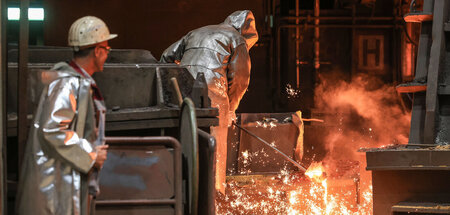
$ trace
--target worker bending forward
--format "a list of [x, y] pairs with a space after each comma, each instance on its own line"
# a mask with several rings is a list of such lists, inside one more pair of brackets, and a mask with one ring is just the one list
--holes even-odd
[[208, 87], [208, 95], [211, 100], [212, 106], [219, 108], [219, 126], [211, 128], [212, 134], [216, 139], [217, 143], [216, 160], [216, 189], [224, 193], [225, 178], [226, 174], [227, 140], [228, 127], [235, 118], [235, 112], [238, 107], [240, 101], [247, 89], [249, 83], [251, 64], [249, 54], [249, 49], [258, 41], [258, 35], [256, 30], [254, 17], [251, 11], [246, 10], [242, 11], [237, 11], [228, 16], [222, 24], [206, 26], [192, 31], [164, 51], [161, 58], [161, 62], [178, 63], [182, 66], [187, 66], [187, 68], [195, 79], [198, 73], [204, 73]]

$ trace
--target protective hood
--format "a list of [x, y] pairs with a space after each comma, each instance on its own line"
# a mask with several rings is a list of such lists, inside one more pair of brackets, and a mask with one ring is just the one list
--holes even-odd
[[256, 43], [258, 39], [258, 35], [255, 24], [255, 19], [252, 12], [248, 10], [245, 10], [241, 11], [237, 11], [228, 16], [225, 20], [223, 24], [227, 24], [233, 26], [245, 39], [247, 45], [247, 49], [249, 49]]

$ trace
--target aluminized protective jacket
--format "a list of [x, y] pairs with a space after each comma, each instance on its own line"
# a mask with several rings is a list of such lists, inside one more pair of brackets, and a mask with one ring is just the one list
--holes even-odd
[[258, 35], [256, 30], [254, 17], [251, 11], [247, 10], [233, 12], [223, 23], [216, 25], [210, 25], [192, 31], [164, 51], [160, 61], [169, 63], [180, 62], [181, 67], [185, 65], [195, 79], [198, 73], [204, 73], [208, 87], [208, 95], [211, 100], [212, 106], [219, 108], [219, 126], [211, 129], [211, 131], [217, 141], [216, 164], [216, 188], [224, 193], [225, 174], [226, 170], [227, 136], [228, 127], [231, 123], [232, 117], [249, 85], [251, 64], [249, 54], [249, 49], [255, 44], [258, 39]]
[[229, 111], [235, 111], [249, 84], [251, 63], [248, 51], [258, 40], [258, 35], [256, 30], [254, 17], [251, 11], [246, 10], [242, 11], [237, 11], [228, 16], [224, 22], [218, 25], [210, 25], [192, 31], [164, 51], [161, 58], [161, 62], [173, 63], [179, 61], [181, 66], [188, 66], [188, 69], [195, 79], [198, 72], [204, 72], [210, 91], [215, 95], [209, 97], [213, 100], [221, 99], [229, 102]]
[[92, 99], [91, 78], [85, 78], [66, 63], [57, 63], [52, 70], [42, 73], [43, 81], [47, 80], [48, 85], [43, 91], [36, 111], [34, 120], [31, 126], [23, 163], [17, 198], [18, 214], [35, 214], [40, 215], [55, 214], [62, 215], [87, 214], [88, 174], [95, 162], [95, 144], [98, 139], [97, 127], [95, 115], [94, 100]]

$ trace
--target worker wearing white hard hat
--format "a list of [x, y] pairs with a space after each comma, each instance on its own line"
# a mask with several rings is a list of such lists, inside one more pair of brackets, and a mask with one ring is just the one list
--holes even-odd
[[108, 40], [118, 36], [110, 33], [108, 27], [101, 19], [91, 16], [86, 16], [75, 21], [70, 28], [68, 38], [68, 45], [74, 48], [74, 58], [69, 62], [59, 62], [49, 71], [43, 72], [42, 80], [46, 86], [42, 93], [30, 131], [25, 153], [21, 174], [17, 198], [18, 214], [78, 214], [82, 215], [91, 214], [96, 210], [92, 206], [98, 190], [97, 176], [106, 158], [108, 146], [104, 145], [104, 126], [106, 109], [100, 92], [91, 76], [96, 72], [102, 71], [109, 52]]

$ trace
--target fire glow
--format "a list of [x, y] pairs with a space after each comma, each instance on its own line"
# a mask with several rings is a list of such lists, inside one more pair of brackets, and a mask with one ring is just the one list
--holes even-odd
[[227, 215], [236, 214], [278, 214], [301, 215], [338, 215], [343, 214], [356, 215], [371, 214], [372, 208], [372, 192], [371, 188], [367, 190], [361, 190], [361, 195], [357, 194], [355, 188], [358, 180], [353, 179], [330, 179], [326, 177], [325, 168], [322, 163], [313, 163], [304, 175], [294, 173], [283, 169], [277, 176], [267, 179], [262, 180], [255, 177], [249, 183], [241, 184], [237, 181], [228, 181], [227, 188], [231, 192], [223, 197], [225, 202], [218, 203], [216, 207], [217, 214]]
[[[336, 79], [322, 80], [322, 84], [316, 90], [315, 100], [317, 110], [327, 113], [334, 113], [334, 121], [328, 124], [329, 129], [327, 134], [320, 138], [325, 143], [324, 148], [326, 156], [318, 158], [314, 157], [306, 173], [304, 174], [284, 168], [276, 175], [270, 176], [249, 175], [250, 171], [245, 173], [249, 179], [241, 181], [237, 180], [228, 180], [227, 187], [228, 192], [223, 197], [223, 201], [219, 200], [216, 209], [216, 214], [269, 214], [310, 215], [338, 215], [342, 214], [359, 215], [372, 215], [372, 189], [370, 172], [365, 170], [365, 153], [357, 151], [361, 148], [368, 147], [374, 148], [385, 145], [400, 144], [406, 144], [409, 128], [409, 115], [402, 111], [398, 104], [398, 98], [392, 86], [385, 85], [374, 87], [370, 84], [380, 82], [368, 80], [363, 77], [357, 77], [352, 82], [336, 81]], [[262, 156], [263, 152], [256, 151], [245, 151], [242, 159], [247, 160], [246, 165], [252, 162], [252, 156]], [[270, 129], [270, 125], [264, 128]], [[274, 145], [283, 144], [278, 142]]]
[[[362, 214], [371, 214], [372, 198], [364, 198], [360, 203], [356, 198], [359, 196], [346, 189], [342, 189], [343, 186], [342, 181], [333, 179], [329, 180], [326, 176], [325, 169], [322, 163], [313, 163], [308, 169], [305, 174], [311, 181], [305, 185], [294, 190], [288, 193], [290, 203], [287, 214], [295, 214], [334, 215], [347, 214], [351, 215]], [[366, 196], [371, 196], [371, 189], [364, 192]], [[340, 189], [335, 189], [336, 187], [340, 187]]]

